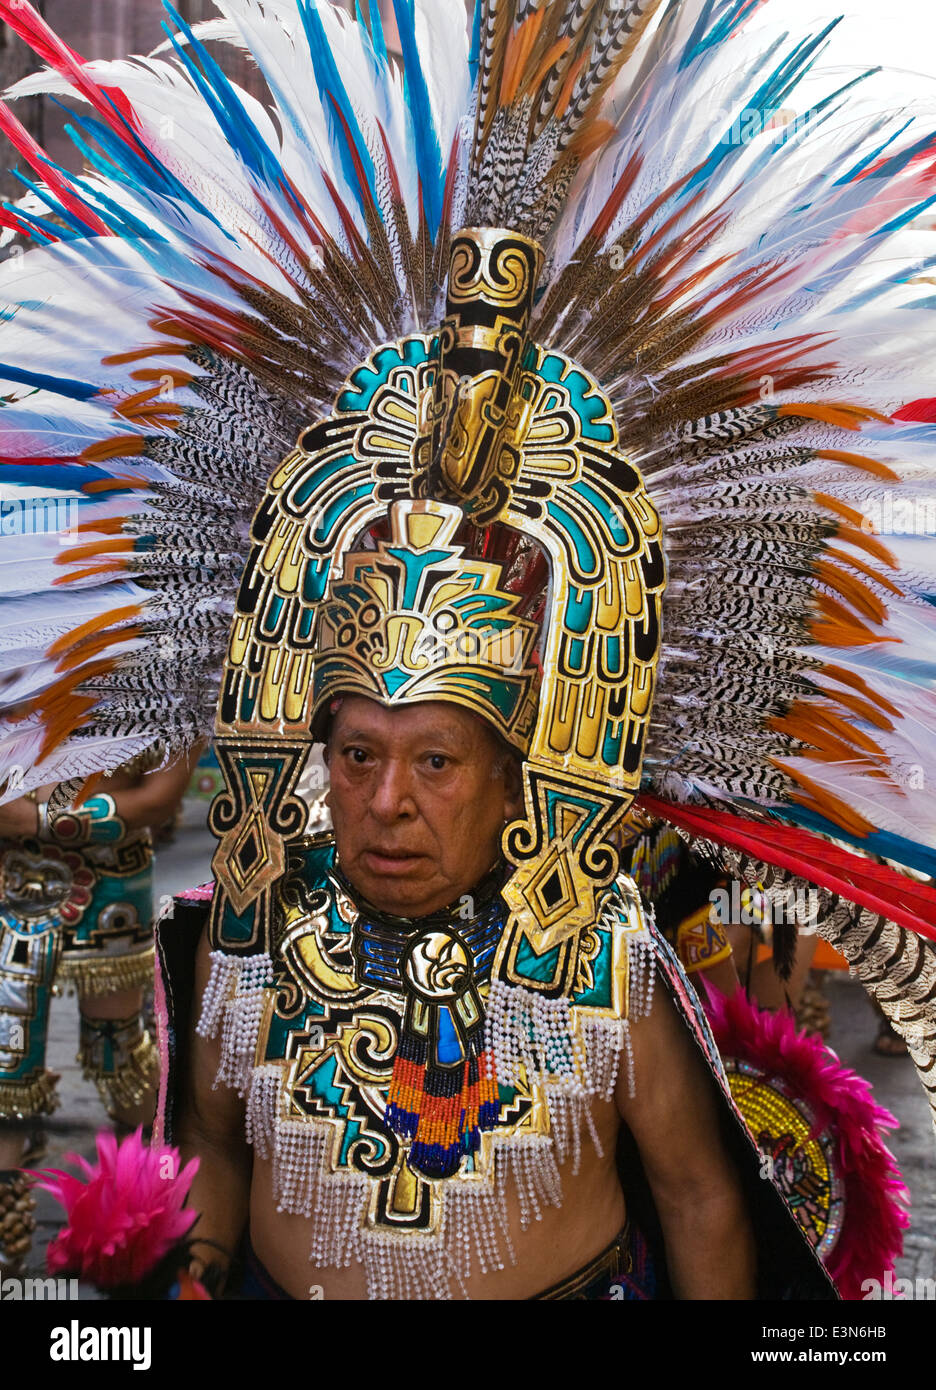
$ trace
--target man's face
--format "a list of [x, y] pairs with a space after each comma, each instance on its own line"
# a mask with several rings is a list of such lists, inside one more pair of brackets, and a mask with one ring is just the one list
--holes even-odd
[[333, 721], [327, 751], [331, 782], [328, 796], [341, 868], [351, 883], [374, 906], [393, 915], [412, 917], [440, 910], [472, 889], [496, 861], [504, 822], [518, 815], [522, 804], [518, 767], [481, 720], [456, 706], [437, 701], [390, 710], [366, 698], [355, 696], [344, 699]]

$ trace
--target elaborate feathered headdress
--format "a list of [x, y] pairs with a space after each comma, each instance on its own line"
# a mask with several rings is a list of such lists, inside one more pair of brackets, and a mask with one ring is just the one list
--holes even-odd
[[[934, 137], [879, 116], [853, 121], [851, 83], [789, 120], [778, 120], [829, 31], [796, 43], [746, 34], [747, 0], [485, 0], [467, 32], [460, 0], [394, 0], [403, 58], [388, 58], [376, 8], [354, 20], [320, 0], [222, 0], [220, 18], [192, 31], [171, 8], [170, 56], [85, 64], [23, 0], [0, 0], [0, 14], [51, 67], [13, 92], [69, 91], [85, 103], [72, 128], [89, 167], [71, 177], [48, 161], [5, 105], [0, 122], [40, 179], [6, 224], [43, 242], [8, 280], [0, 373], [7, 382], [3, 470], [20, 487], [39, 479], [79, 502], [79, 544], [33, 534], [9, 544], [1, 640], [9, 672], [0, 754], [25, 787], [56, 779], [70, 790], [160, 739], [172, 755], [212, 729], [217, 698], [228, 792], [214, 810], [246, 952], [263, 936], [263, 901], [300, 814], [291, 797], [321, 682], [363, 680], [365, 594], [383, 585], [382, 611], [432, 617], [401, 571], [436, 537], [446, 565], [491, 600], [487, 619], [465, 621], [491, 656], [495, 610], [519, 632], [532, 615], [509, 581], [514, 560], [551, 579], [539, 709], [532, 720], [528, 646], [499, 691], [462, 669], [458, 698], [494, 709], [506, 733], [529, 729], [525, 819], [507, 834], [517, 913], [540, 949], [566, 931], [586, 888], [614, 872], [608, 834], [632, 797], [735, 858], [741, 874], [804, 876], [829, 891], [822, 927], [890, 1012], [928, 1076], [936, 1045], [934, 931], [936, 821], [924, 787], [933, 770], [933, 539], [878, 536], [872, 517], [926, 500], [933, 469], [925, 363], [928, 256], [899, 240], [931, 196]], [[232, 84], [207, 48], [210, 39], [248, 50], [269, 88], [265, 105]], [[522, 537], [501, 556], [498, 526]], [[418, 679], [405, 660], [392, 678]]]

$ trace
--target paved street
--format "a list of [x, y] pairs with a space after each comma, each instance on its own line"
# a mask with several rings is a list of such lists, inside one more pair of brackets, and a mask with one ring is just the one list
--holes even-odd
[[[880, 1058], [871, 1050], [878, 1022], [862, 988], [837, 972], [828, 983], [833, 1025], [831, 1042], [845, 1064], [856, 1069], [872, 1083], [876, 1099], [894, 1113], [901, 1122], [891, 1144], [912, 1194], [911, 1226], [897, 1270], [898, 1276], [936, 1278], [936, 1144], [927, 1105], [909, 1058]], [[62, 1106], [50, 1123], [50, 1148], [43, 1166], [59, 1168], [64, 1152], [75, 1150], [93, 1158], [95, 1132], [108, 1122], [93, 1085], [82, 1080], [74, 1059], [77, 1042], [77, 1006], [74, 997], [57, 999], [53, 1005], [49, 1065], [61, 1073]], [[207, 802], [188, 798], [184, 806], [184, 818], [175, 842], [157, 855], [156, 896], [173, 893], [207, 879], [213, 842], [205, 826]], [[58, 1227], [57, 1205], [45, 1194], [39, 1194], [39, 1227], [28, 1274], [44, 1273], [44, 1248]], [[95, 1298], [92, 1291], [82, 1288], [82, 1297]]]

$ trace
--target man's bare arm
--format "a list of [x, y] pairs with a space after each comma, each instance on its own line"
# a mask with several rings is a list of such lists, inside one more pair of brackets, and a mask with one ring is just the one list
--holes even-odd
[[[196, 956], [195, 1001], [190, 1039], [190, 1068], [183, 1084], [181, 1114], [175, 1138], [185, 1161], [196, 1155], [201, 1162], [189, 1196], [189, 1205], [201, 1213], [190, 1236], [195, 1246], [192, 1272], [197, 1276], [211, 1264], [228, 1265], [216, 1245], [232, 1255], [236, 1252], [247, 1223], [252, 1162], [245, 1131], [245, 1104], [234, 1091], [224, 1086], [212, 1089], [220, 1062], [220, 1040], [201, 1038], [194, 1030], [210, 971], [209, 946], [206, 929]], [[198, 1240], [213, 1242], [207, 1245], [197, 1245]]]
[[713, 1082], [697, 1048], [665, 988], [656, 987], [651, 1015], [632, 1024], [636, 1087], [634, 1098], [629, 1097], [626, 1073], [620, 1077], [616, 1093], [619, 1112], [634, 1135], [661, 1222], [673, 1294], [679, 1299], [750, 1299], [756, 1297], [756, 1257], [750, 1221], [736, 1169], [720, 1137]]
[[[121, 777], [102, 779], [96, 790], [113, 798], [116, 811], [128, 833], [150, 826], [154, 831], [173, 816], [180, 803], [205, 745], [200, 743], [167, 768], [145, 774], [133, 785], [127, 786]], [[38, 803], [47, 802], [56, 784], [51, 783], [36, 789], [35, 795], [20, 797], [0, 806], [0, 836], [23, 838], [37, 836], [41, 830]]]
[[129, 832], [146, 827], [156, 830], [174, 815], [179, 806], [205, 745], [201, 743], [166, 768], [145, 774], [137, 785], [127, 788], [112, 789], [106, 778], [98, 789], [113, 796], [117, 812]]

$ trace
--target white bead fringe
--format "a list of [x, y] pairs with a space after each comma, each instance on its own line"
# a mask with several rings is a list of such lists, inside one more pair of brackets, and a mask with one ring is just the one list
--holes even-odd
[[203, 997], [202, 1010], [196, 1030], [201, 1037], [214, 1038], [221, 1028], [221, 1060], [214, 1086], [227, 1085], [243, 1097], [250, 1087], [264, 1002], [264, 987], [272, 979], [272, 966], [268, 954], [239, 957], [212, 951], [210, 976]]
[[310, 1261], [315, 1268], [346, 1267], [357, 1261], [364, 1266], [369, 1299], [451, 1299], [453, 1283], [462, 1292], [475, 1267], [484, 1274], [516, 1262], [507, 1227], [507, 1187], [512, 1181], [517, 1194], [522, 1228], [539, 1219], [545, 1207], [561, 1205], [562, 1192], [552, 1139], [546, 1136], [493, 1136], [494, 1172], [486, 1181], [442, 1182], [444, 1202], [440, 1229], [434, 1233], [379, 1231], [366, 1225], [373, 1178], [347, 1170], [331, 1171], [333, 1128], [328, 1122], [314, 1119], [284, 1120], [278, 1111], [283, 1069], [274, 1063], [255, 1069], [247, 1103], [247, 1135], [261, 1157], [273, 1160], [274, 1192], [279, 1210], [315, 1219]]

